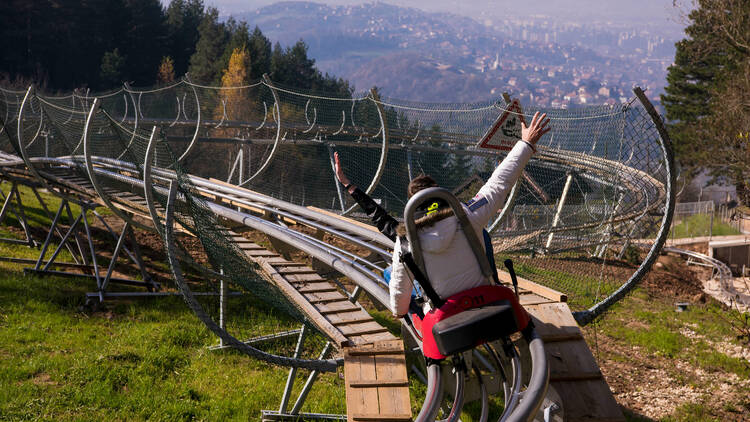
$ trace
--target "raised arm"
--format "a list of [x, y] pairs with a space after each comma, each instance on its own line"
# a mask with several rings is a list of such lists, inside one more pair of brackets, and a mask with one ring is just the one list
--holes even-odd
[[351, 182], [346, 175], [340, 162], [338, 152], [334, 152], [334, 157], [335, 171], [338, 181], [344, 185], [347, 191], [358, 204], [365, 212], [377, 229], [383, 234], [391, 240], [395, 241], [397, 236], [396, 229], [398, 225], [398, 221], [379, 205], [368, 195]]
[[467, 204], [474, 224], [481, 226], [486, 225], [489, 220], [503, 205], [508, 193], [520, 175], [531, 156], [536, 150], [536, 145], [540, 138], [550, 130], [548, 126], [549, 120], [546, 115], [536, 112], [528, 126], [522, 122], [522, 137], [495, 170], [489, 179], [480, 189], [474, 198]]

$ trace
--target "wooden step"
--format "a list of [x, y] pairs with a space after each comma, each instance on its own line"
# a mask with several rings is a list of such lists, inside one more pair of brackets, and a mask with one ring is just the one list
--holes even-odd
[[550, 389], [555, 391], [561, 398], [566, 420], [577, 421], [626, 421], [607, 384], [567, 304], [564, 301], [524, 306], [532, 316], [537, 332], [543, 339], [550, 372]]
[[354, 336], [384, 332], [389, 331], [374, 320], [372, 321], [347, 325], [335, 325], [346, 337]]
[[406, 361], [402, 341], [397, 339], [364, 345], [344, 348], [344, 370], [346, 389], [347, 415], [349, 421], [408, 421], [412, 418], [407, 375]]
[[299, 267], [288, 267], [280, 266], [275, 268], [279, 273], [283, 275], [292, 274], [316, 274], [315, 270], [311, 268]]
[[347, 300], [347, 301], [336, 302], [321, 304], [316, 307], [322, 315], [341, 313], [361, 310], [360, 307], [352, 303]]
[[334, 292], [337, 291], [337, 287], [327, 282], [316, 282], [314, 283], [307, 283], [296, 285], [295, 286], [299, 292], [304, 293]]
[[340, 302], [347, 302], [352, 303], [344, 295], [337, 291], [328, 292], [312, 293], [305, 293], [303, 294], [308, 301], [313, 304], [333, 303]]

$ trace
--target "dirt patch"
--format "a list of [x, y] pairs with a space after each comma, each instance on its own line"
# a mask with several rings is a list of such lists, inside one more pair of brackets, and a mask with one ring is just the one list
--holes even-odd
[[707, 297], [703, 291], [703, 284], [699, 276], [680, 259], [668, 256], [661, 256], [654, 266], [641, 283], [649, 292], [660, 297], [669, 298], [673, 298], [680, 301], [686, 301], [694, 303], [705, 303]]
[[57, 382], [56, 382], [52, 380], [51, 379], [50, 375], [46, 373], [41, 373], [34, 375], [31, 379], [32, 383], [39, 386], [46, 386], [57, 385]]

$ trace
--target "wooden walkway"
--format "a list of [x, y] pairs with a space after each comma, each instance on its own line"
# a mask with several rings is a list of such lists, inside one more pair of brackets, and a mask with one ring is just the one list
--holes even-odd
[[403, 342], [378, 323], [358, 304], [353, 302], [331, 282], [320, 276], [309, 265], [288, 260], [276, 252], [268, 250], [236, 233], [228, 232], [234, 242], [254, 262], [260, 265], [269, 280], [301, 308], [315, 325], [336, 343], [339, 349], [343, 350], [348, 420], [361, 422], [374, 421], [411, 421], [411, 412], [406, 363]]
[[[550, 390], [561, 398], [565, 421], [576, 422], [617, 422], [626, 421], [601, 372], [592, 353], [584, 339], [582, 333], [567, 304], [565, 295], [527, 280], [519, 278], [519, 290], [520, 302], [531, 315], [538, 333], [544, 341], [550, 372]], [[503, 283], [510, 285], [510, 278], [508, 274], [500, 271], [499, 275]]]

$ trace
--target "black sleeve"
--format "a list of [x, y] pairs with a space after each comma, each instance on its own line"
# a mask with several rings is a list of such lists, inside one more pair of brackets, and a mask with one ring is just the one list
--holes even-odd
[[371, 220], [377, 227], [379, 231], [391, 240], [395, 241], [397, 236], [396, 232], [396, 228], [398, 225], [398, 221], [394, 218], [384, 209], [379, 205], [368, 195], [357, 187], [351, 195], [352, 197], [365, 212]]

